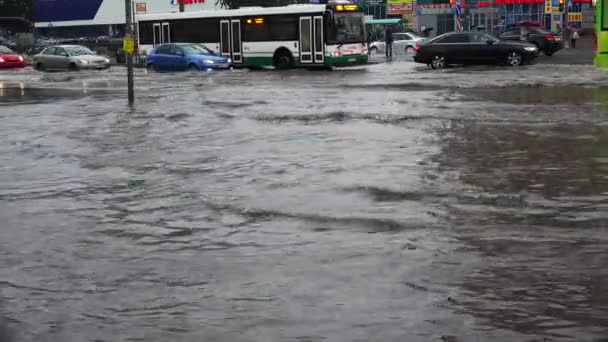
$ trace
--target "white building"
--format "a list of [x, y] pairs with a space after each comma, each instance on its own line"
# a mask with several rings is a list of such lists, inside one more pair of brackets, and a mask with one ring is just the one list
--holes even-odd
[[[36, 31], [42, 35], [66, 38], [70, 37], [123, 35], [125, 22], [125, 0], [33, 0], [33, 15]], [[177, 0], [133, 0], [133, 13], [163, 13], [180, 11]], [[216, 10], [215, 0], [184, 0], [185, 11]]]

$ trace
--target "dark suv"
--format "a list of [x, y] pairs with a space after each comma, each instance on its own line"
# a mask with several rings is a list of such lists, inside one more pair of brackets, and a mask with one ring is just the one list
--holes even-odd
[[537, 46], [539, 50], [549, 57], [556, 52], [563, 48], [562, 37], [559, 35], [538, 27], [514, 27], [503, 32], [497, 37], [501, 40], [522, 40], [522, 29], [529, 31], [529, 34], [527, 34], [525, 40]]

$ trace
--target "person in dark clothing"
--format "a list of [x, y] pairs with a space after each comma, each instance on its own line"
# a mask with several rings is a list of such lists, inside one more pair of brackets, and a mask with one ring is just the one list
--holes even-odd
[[392, 30], [390, 26], [387, 25], [385, 32], [385, 52], [386, 58], [392, 58], [393, 36]]

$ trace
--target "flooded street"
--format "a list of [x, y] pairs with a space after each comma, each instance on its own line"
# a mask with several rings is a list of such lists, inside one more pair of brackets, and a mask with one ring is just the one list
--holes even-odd
[[608, 335], [608, 74], [590, 66], [538, 65], [516, 68], [473, 67], [434, 71], [407, 61], [332, 71], [234, 71], [222, 73], [136, 74], [136, 107], [126, 107], [126, 70], [73, 73], [38, 73], [31, 70], [0, 73], [0, 322], [0, 341], [198, 341], [261, 342], [298, 341], [599, 341]]

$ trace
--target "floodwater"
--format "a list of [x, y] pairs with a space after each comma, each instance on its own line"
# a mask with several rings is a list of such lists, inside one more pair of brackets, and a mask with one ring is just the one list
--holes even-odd
[[333, 71], [248, 72], [157, 74], [137, 73], [137, 105], [127, 107], [124, 70], [75, 73], [2, 72], [0, 82], [0, 341], [32, 341], [261, 341], [599, 341], [608, 335], [608, 73], [584, 66], [535, 65], [522, 68], [458, 68], [437, 72], [405, 62]]

